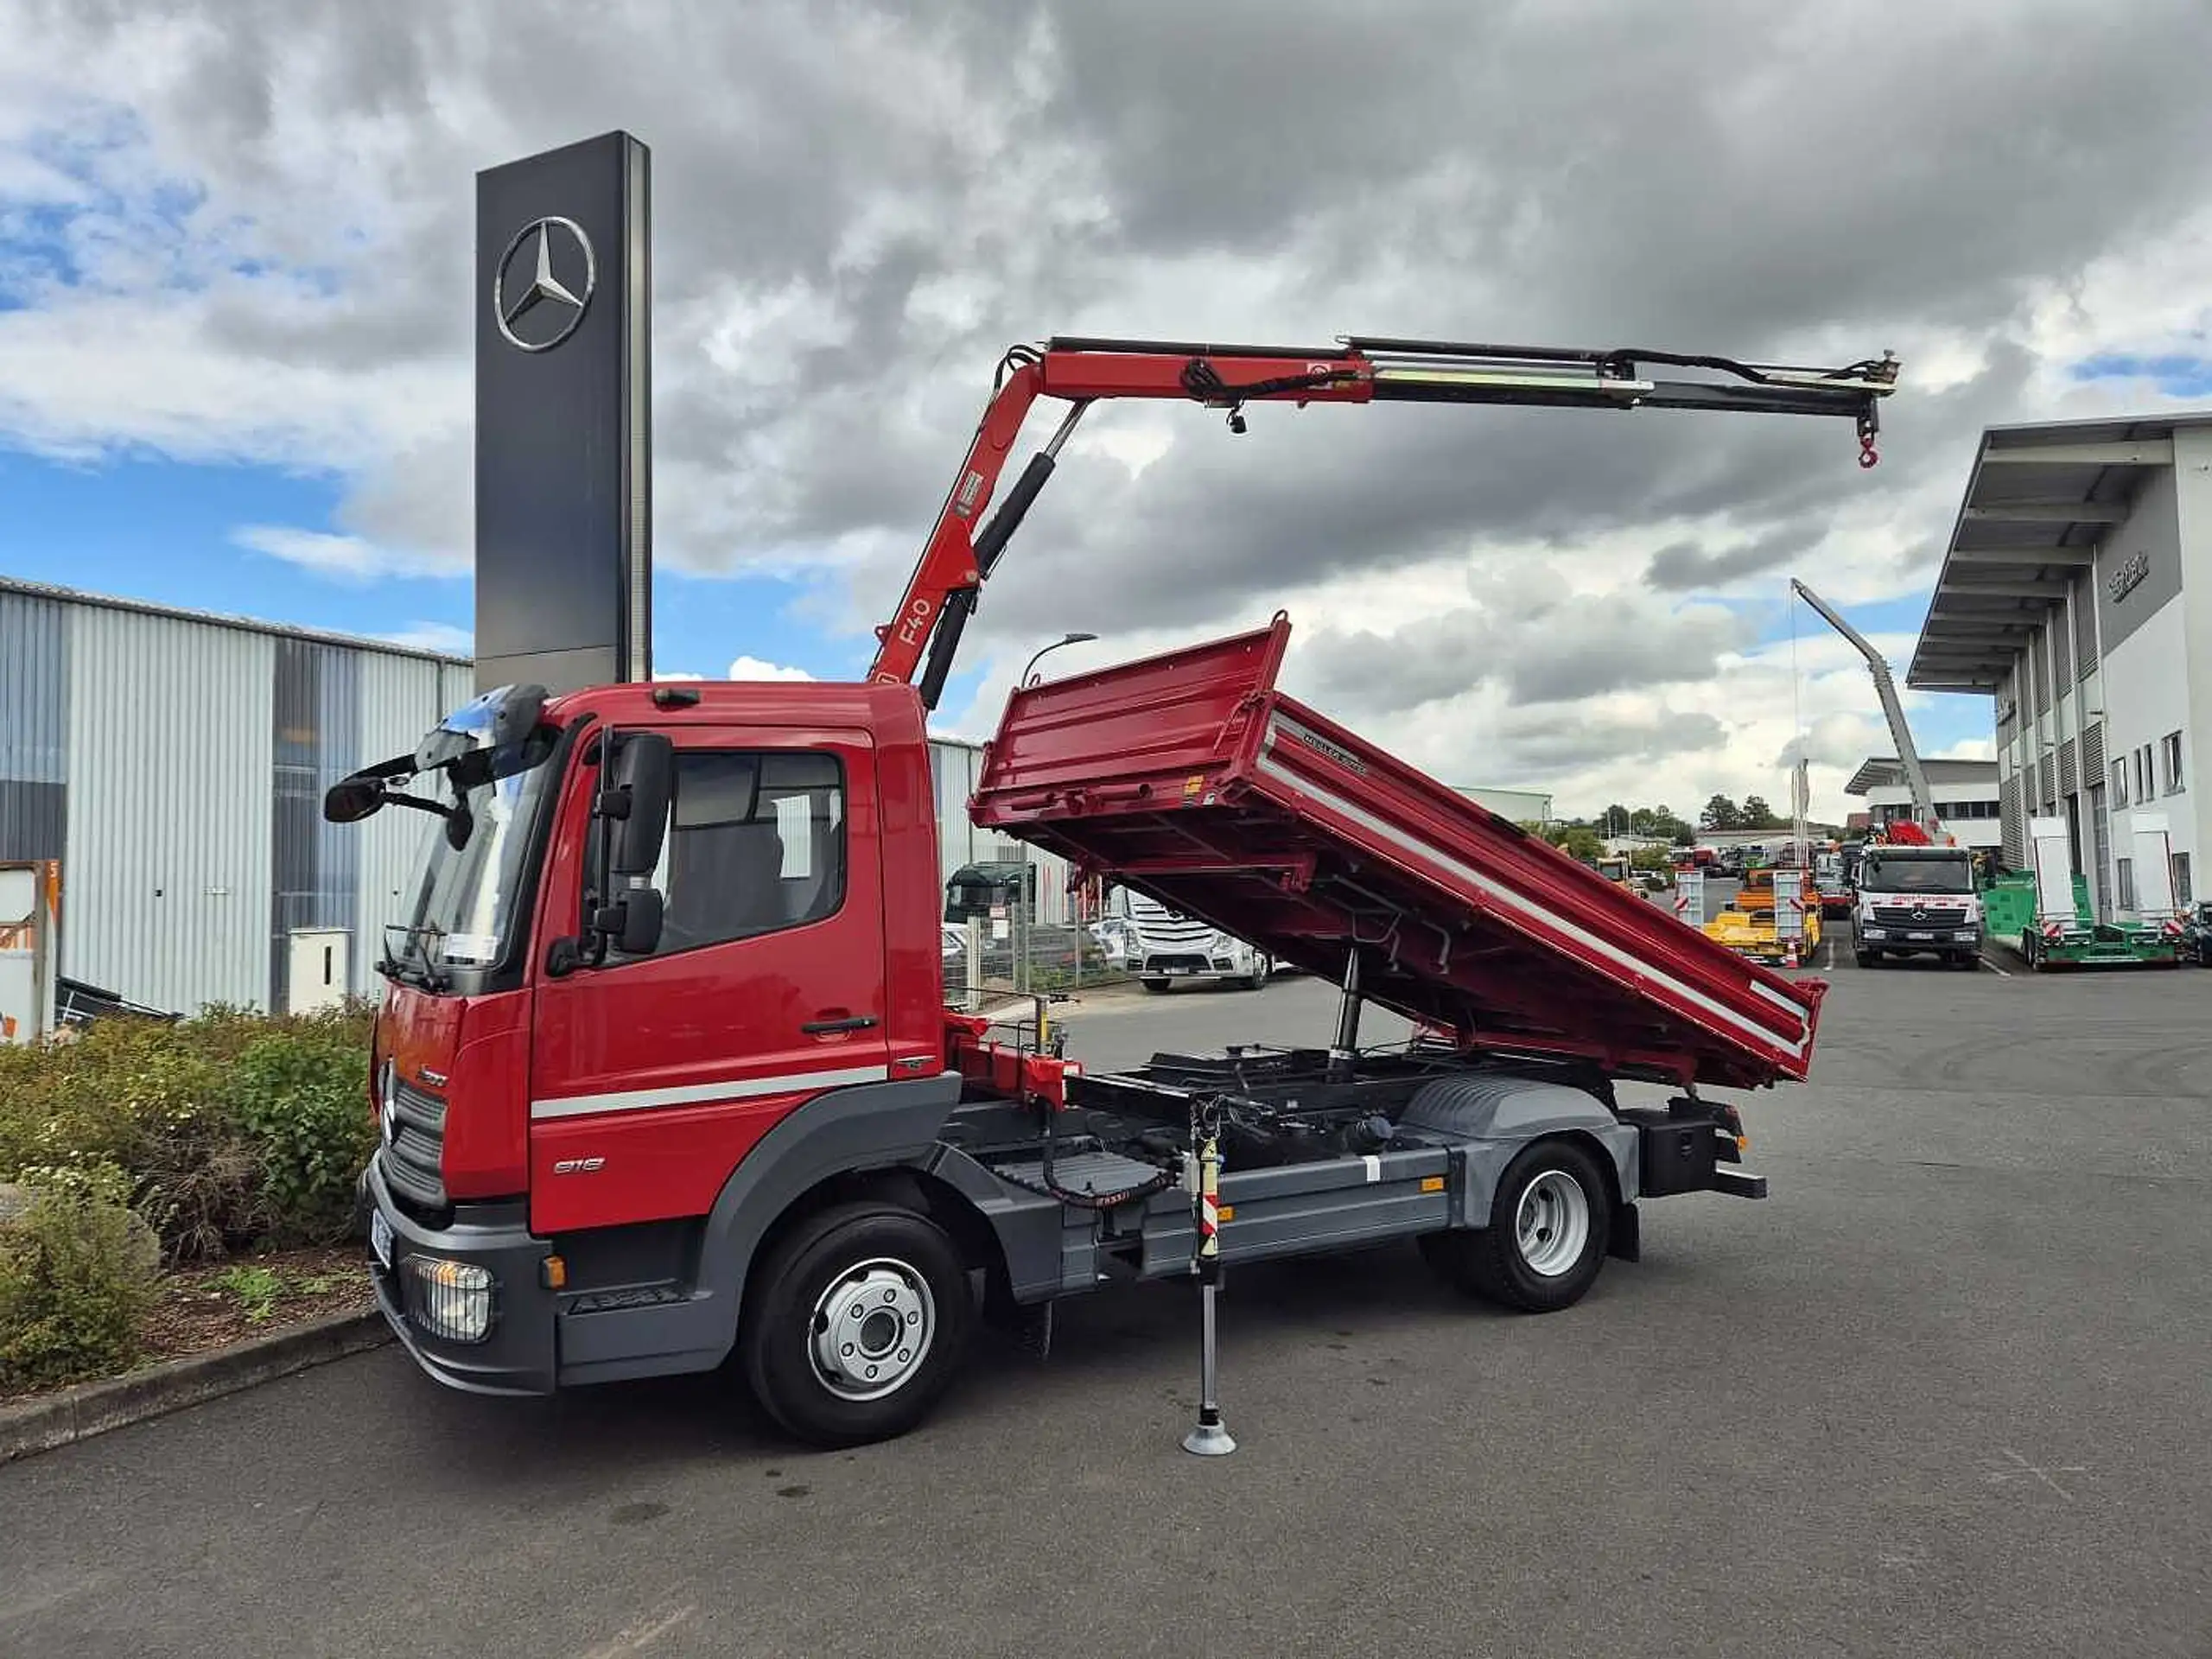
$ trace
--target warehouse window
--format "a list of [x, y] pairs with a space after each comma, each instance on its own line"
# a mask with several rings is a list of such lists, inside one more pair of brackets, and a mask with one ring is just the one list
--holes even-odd
[[2173, 892], [2177, 908], [2185, 908], [2192, 904], [2190, 856], [2188, 853], [2175, 853], [2171, 855]]
[[2177, 731], [2166, 735], [2161, 741], [2164, 792], [2171, 794], [2182, 791], [2184, 787], [2182, 755], [2182, 740], [2180, 732]]
[[2124, 760], [2113, 760], [2111, 769], [2111, 806], [2115, 809], [2125, 809], [2129, 804], [2127, 773], [2127, 763]]
[[2119, 907], [2123, 911], [2133, 910], [2136, 904], [2132, 860], [2123, 858], [2116, 861], [2116, 874]]

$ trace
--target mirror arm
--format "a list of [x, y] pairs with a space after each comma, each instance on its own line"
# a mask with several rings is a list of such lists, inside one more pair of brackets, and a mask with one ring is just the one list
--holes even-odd
[[382, 792], [379, 798], [382, 804], [410, 807], [427, 811], [437, 816], [448, 818], [453, 816], [454, 809], [435, 800], [404, 793], [396, 792], [388, 790]]

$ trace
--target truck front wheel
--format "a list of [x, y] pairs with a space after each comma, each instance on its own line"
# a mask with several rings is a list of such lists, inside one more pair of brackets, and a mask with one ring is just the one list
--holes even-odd
[[893, 1438], [918, 1426], [949, 1386], [958, 1369], [975, 1320], [966, 1274], [957, 1250], [942, 1230], [911, 1210], [879, 1202], [836, 1205], [804, 1221], [772, 1250], [760, 1270], [740, 1340], [745, 1376], [761, 1406], [779, 1426], [798, 1439], [824, 1446], [843, 1446]]
[[1546, 1141], [1529, 1147], [1512, 1160], [1498, 1184], [1486, 1229], [1425, 1234], [1420, 1244], [1431, 1266], [1461, 1290], [1526, 1313], [1560, 1311], [1582, 1299], [1603, 1266], [1609, 1242], [1611, 1218], [1609, 1190], [1593, 1156], [1581, 1146], [1569, 1141]]

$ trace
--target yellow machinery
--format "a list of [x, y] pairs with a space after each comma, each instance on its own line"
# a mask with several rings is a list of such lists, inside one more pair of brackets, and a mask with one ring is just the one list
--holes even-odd
[[1793, 902], [1802, 913], [1802, 933], [1796, 943], [1801, 964], [1820, 943], [1821, 921], [1818, 890], [1810, 871], [1766, 868], [1747, 871], [1732, 901], [1701, 929], [1709, 937], [1740, 955], [1766, 963], [1786, 964], [1789, 941], [1777, 927], [1776, 914], [1777, 891], [1785, 903]]

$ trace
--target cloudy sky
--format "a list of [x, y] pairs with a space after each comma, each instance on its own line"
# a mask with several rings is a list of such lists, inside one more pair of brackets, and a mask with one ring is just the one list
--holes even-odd
[[[702, 674], [856, 673], [946, 488], [1007, 344], [1061, 332], [1318, 341], [1353, 332], [1665, 348], [1835, 363], [1894, 349], [1906, 363], [1876, 470], [1862, 473], [1842, 423], [1657, 412], [1258, 408], [1242, 439], [1198, 408], [1124, 404], [1093, 410], [988, 595], [944, 713], [947, 728], [982, 734], [1028, 652], [1070, 627], [1105, 636], [1055, 660], [1102, 662], [1292, 613], [1292, 688], [1451, 782], [1546, 786], [1568, 811], [1661, 799], [1688, 813], [1715, 789], [1785, 801], [1784, 757], [1806, 743], [1818, 810], [1840, 813], [1841, 778], [1885, 742], [1863, 664], [1784, 598], [1794, 573], [1847, 608], [1902, 667], [1983, 424], [2210, 403], [2212, 13], [2198, 0], [1826, 5], [1274, 1], [632, 5], [616, 27], [582, 5], [0, 0], [0, 571], [99, 590], [459, 647], [468, 645], [474, 174], [483, 166], [621, 126], [654, 152], [658, 666]], [[1986, 700], [1915, 698], [1925, 753], [1986, 753]]]

